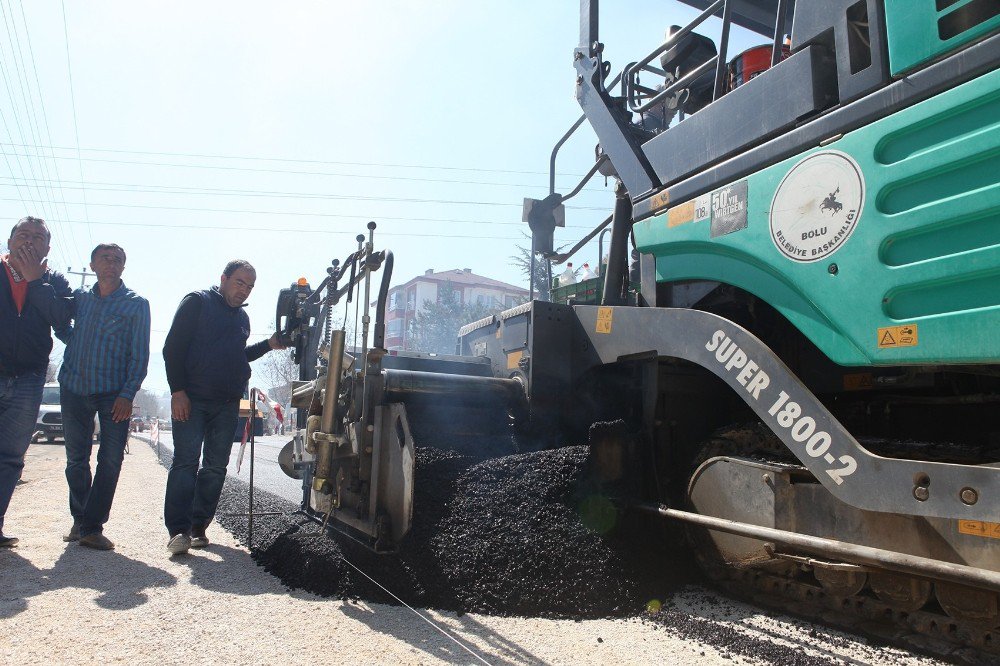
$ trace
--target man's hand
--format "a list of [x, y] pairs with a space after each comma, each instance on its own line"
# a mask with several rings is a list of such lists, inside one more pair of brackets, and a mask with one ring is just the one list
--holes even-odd
[[172, 394], [171, 399], [171, 410], [172, 418], [179, 421], [186, 421], [190, 418], [191, 408], [191, 402], [185, 391], [181, 390]]
[[47, 268], [47, 260], [43, 257], [38, 257], [32, 245], [25, 245], [10, 254], [9, 261], [12, 267], [28, 282], [39, 279], [43, 276]]
[[117, 397], [113, 405], [112, 414], [113, 421], [117, 423], [127, 420], [131, 417], [133, 409], [133, 405], [131, 400], [121, 397]]
[[278, 333], [274, 332], [268, 340], [269, 345], [272, 350], [278, 350], [288, 348], [281, 340]]

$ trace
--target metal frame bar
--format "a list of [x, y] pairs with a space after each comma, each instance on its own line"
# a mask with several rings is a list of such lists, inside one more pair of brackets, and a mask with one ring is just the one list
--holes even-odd
[[1000, 590], [1000, 573], [960, 564], [953, 563], [825, 538], [791, 532], [774, 528], [759, 526], [670, 508], [665, 506], [637, 505], [638, 509], [712, 530], [780, 544], [808, 552], [855, 563], [977, 587]]
[[728, 65], [727, 58], [732, 14], [733, 0], [725, 0], [723, 7], [722, 24], [722, 31], [719, 44], [718, 53], [716, 57], [716, 74], [713, 95], [713, 101], [719, 98], [722, 94], [724, 79], [727, 72]]
[[566, 261], [595, 237], [600, 233], [599, 244], [599, 258], [602, 257], [602, 242], [603, 234], [609, 231], [607, 228], [613, 219], [613, 215], [607, 218], [590, 232], [567, 252], [554, 255], [548, 258], [550, 264], [560, 264]]
[[781, 58], [788, 0], [778, 0], [774, 35], [772, 49], [771, 67], [775, 66], [780, 62]]

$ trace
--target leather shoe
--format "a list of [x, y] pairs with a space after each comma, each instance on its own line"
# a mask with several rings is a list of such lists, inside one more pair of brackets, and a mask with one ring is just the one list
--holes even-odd
[[11, 548], [15, 547], [19, 543], [19, 539], [15, 537], [7, 536], [0, 534], [0, 548]]
[[64, 542], [72, 542], [80, 540], [80, 530], [79, 525], [74, 523], [70, 530], [68, 534], [64, 535], [62, 538]]
[[206, 548], [209, 544], [209, 540], [206, 534], [206, 527], [202, 526], [197, 526], [192, 528], [191, 540], [190, 544], [191, 548]]
[[98, 550], [110, 550], [114, 549], [114, 543], [111, 541], [101, 533], [93, 533], [79, 538], [79, 545]]

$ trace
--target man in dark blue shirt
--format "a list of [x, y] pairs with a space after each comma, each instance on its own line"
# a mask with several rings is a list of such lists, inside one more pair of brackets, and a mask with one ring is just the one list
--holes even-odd
[[[148, 301], [126, 287], [121, 278], [126, 260], [125, 250], [115, 244], [100, 244], [92, 252], [90, 265], [97, 277], [97, 284], [91, 289], [78, 289], [71, 298], [58, 298], [50, 285], [44, 283], [36, 265], [25, 266], [32, 304], [53, 326], [64, 326], [72, 319], [74, 323], [59, 375], [61, 408], [64, 425], [67, 456], [66, 476], [70, 492], [70, 510], [74, 524], [63, 540], [99, 550], [112, 550], [115, 544], [103, 534], [103, 526], [108, 521], [127, 442], [133, 399], [146, 375], [149, 356], [150, 312]], [[96, 471], [92, 476], [90, 464], [93, 442], [95, 414], [100, 421], [101, 431]]]
[[[10, 254], [2, 258], [3, 267], [0, 271], [0, 360], [0, 547], [14, 547], [19, 540], [3, 534], [4, 516], [24, 465], [23, 459], [36, 423], [52, 345], [51, 328], [41, 315], [29, 307], [32, 297], [28, 294], [27, 281], [20, 272], [25, 262], [43, 266], [43, 275], [60, 297], [70, 294], [70, 287], [62, 274], [44, 269], [44, 260], [50, 249], [51, 235], [43, 219], [28, 216], [21, 219], [13, 228], [7, 246]], [[65, 329], [56, 329], [60, 339], [66, 333]]]
[[226, 264], [219, 287], [188, 294], [181, 302], [167, 336], [163, 352], [171, 395], [174, 453], [166, 488], [164, 516], [170, 538], [167, 548], [173, 555], [209, 545], [205, 530], [214, 517], [223, 486], [239, 416], [239, 402], [245, 391], [251, 374], [250, 363], [273, 349], [283, 349], [277, 334], [246, 347], [250, 331], [249, 319], [243, 307], [255, 284], [255, 269], [245, 260], [234, 260]]

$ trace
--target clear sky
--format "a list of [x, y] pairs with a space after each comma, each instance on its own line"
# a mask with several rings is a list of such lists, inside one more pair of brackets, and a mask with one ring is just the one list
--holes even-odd
[[[519, 285], [527, 282], [510, 261], [528, 226], [521, 222], [521, 199], [548, 194], [548, 160], [553, 144], [582, 112], [573, 97], [572, 53], [578, 39], [579, 3], [575, 0], [312, 2], [76, 0], [0, 0], [0, 79], [0, 211], [8, 226], [27, 213], [47, 218], [54, 233], [50, 264], [59, 270], [83, 268], [95, 243], [115, 242], [127, 249], [126, 284], [150, 300], [152, 313], [151, 363], [145, 389], [167, 390], [160, 350], [177, 304], [185, 293], [215, 284], [227, 259], [246, 258], [258, 268], [258, 282], [247, 306], [255, 335], [266, 335], [272, 326], [277, 291], [303, 275], [318, 284], [330, 260], [347, 256], [369, 219], [377, 222], [376, 245], [396, 254], [395, 285], [429, 269], [471, 268], [477, 273]], [[678, 2], [607, 0], [602, 8], [602, 40], [614, 71], [654, 49], [671, 23], [686, 23], [696, 12]], [[609, 213], [614, 199], [600, 176], [568, 204], [567, 227], [556, 231], [557, 244], [576, 242]], [[595, 137], [586, 124], [560, 154], [557, 191], [568, 192], [592, 164]], [[574, 262], [598, 261], [595, 241]]]

